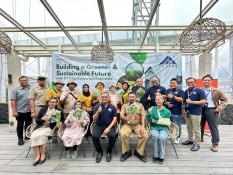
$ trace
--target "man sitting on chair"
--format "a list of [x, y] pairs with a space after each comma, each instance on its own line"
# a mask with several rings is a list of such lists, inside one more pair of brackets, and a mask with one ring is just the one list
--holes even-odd
[[95, 148], [98, 153], [96, 157], [96, 162], [98, 163], [100, 162], [103, 155], [103, 151], [101, 146], [100, 143], [100, 138], [102, 135], [106, 135], [109, 139], [109, 144], [107, 149], [106, 162], [110, 162], [112, 158], [111, 154], [115, 143], [115, 139], [116, 133], [115, 124], [117, 120], [117, 112], [115, 106], [109, 103], [109, 94], [105, 92], [104, 91], [101, 95], [101, 99], [102, 103], [95, 106], [94, 111], [93, 119], [96, 123], [92, 133], [92, 138]]
[[128, 95], [128, 99], [129, 103], [125, 104], [122, 106], [120, 115], [123, 125], [120, 130], [122, 143], [122, 155], [120, 159], [122, 162], [126, 161], [128, 157], [132, 156], [131, 150], [129, 148], [129, 137], [132, 132], [136, 134], [139, 140], [138, 143], [136, 150], [134, 151], [134, 155], [139, 158], [142, 162], [146, 162], [147, 161], [144, 155], [145, 146], [148, 139], [148, 135], [146, 130], [145, 117], [146, 114], [143, 106], [141, 103], [135, 102], [136, 100], [136, 95], [132, 92], [131, 91]]

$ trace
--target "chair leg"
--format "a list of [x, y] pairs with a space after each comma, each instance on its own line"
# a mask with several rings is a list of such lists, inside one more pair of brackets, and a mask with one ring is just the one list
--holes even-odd
[[85, 137], [85, 138], [90, 145], [90, 142], [88, 138], [89, 137]]
[[59, 158], [60, 160], [63, 153], [64, 149], [64, 144], [62, 147], [62, 150], [60, 154]]
[[49, 140], [49, 144], [48, 155], [48, 159], [50, 159], [50, 146], [51, 144]]
[[96, 149], [94, 147], [93, 156], [94, 158], [95, 155]]
[[81, 146], [81, 148], [83, 152], [84, 158], [86, 157], [85, 154], [85, 153], [84, 140], [83, 138], [83, 140], [80, 146]]
[[27, 158], [29, 153], [31, 149], [31, 147], [30, 147], [25, 158]]
[[169, 139], [174, 150], [178, 160], [178, 155], [176, 149], [175, 148], [174, 141], [171, 139]]
[[114, 144], [114, 148], [116, 156], [117, 156], [116, 144], [115, 146]]
[[147, 156], [146, 151], [144, 149], [144, 154], [146, 158]]

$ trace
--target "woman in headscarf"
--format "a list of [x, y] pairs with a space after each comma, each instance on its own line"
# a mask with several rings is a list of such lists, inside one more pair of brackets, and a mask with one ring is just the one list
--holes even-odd
[[[74, 108], [69, 114], [65, 121], [66, 129], [65, 127], [64, 133], [62, 137], [63, 143], [66, 148], [65, 147], [65, 151], [67, 151], [66, 157], [67, 159], [71, 158], [74, 159], [76, 158], [78, 153], [77, 148], [77, 146], [81, 144], [83, 137], [84, 137], [85, 127], [90, 121], [89, 116], [86, 111], [82, 110], [82, 102], [78, 100], [77, 99], [74, 103]], [[81, 110], [76, 110], [76, 109], [80, 109]]]
[[[88, 84], [84, 84], [83, 86], [82, 95], [81, 93], [78, 97], [78, 100], [82, 101], [82, 109], [87, 111], [89, 115], [90, 119], [90, 123], [92, 123], [93, 119], [92, 118], [94, 109], [93, 106], [93, 93], [89, 91], [89, 86]], [[90, 129], [89, 127], [87, 134], [86, 133], [86, 137], [91, 136]]]

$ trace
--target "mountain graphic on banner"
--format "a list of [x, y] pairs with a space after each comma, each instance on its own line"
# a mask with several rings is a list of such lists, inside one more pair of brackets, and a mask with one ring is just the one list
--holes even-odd
[[137, 63], [142, 65], [145, 61], [147, 57], [147, 53], [129, 53], [129, 54], [133, 60]]
[[173, 59], [169, 56], [168, 56], [158, 65], [161, 67], [177, 67], [177, 65]]

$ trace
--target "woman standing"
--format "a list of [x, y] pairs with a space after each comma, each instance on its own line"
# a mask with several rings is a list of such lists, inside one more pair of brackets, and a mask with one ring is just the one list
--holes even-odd
[[[48, 106], [43, 108], [40, 110], [36, 119], [36, 122], [37, 124], [31, 136], [31, 147], [33, 147], [36, 157], [35, 161], [33, 164], [33, 166], [35, 166], [39, 164], [43, 164], [45, 162], [46, 158], [46, 148], [48, 140], [48, 136], [51, 136], [52, 134], [52, 130], [56, 125], [60, 125], [60, 124], [64, 119], [63, 113], [55, 108], [58, 102], [58, 99], [55, 97], [53, 97], [49, 100], [48, 105]], [[55, 120], [58, 119], [60, 118], [60, 122], [55, 122], [57, 121]]]
[[165, 148], [166, 144], [166, 140], [168, 136], [168, 130], [169, 132], [168, 125], [164, 125], [158, 124], [158, 122], [159, 118], [163, 118], [167, 119], [167, 122], [170, 123], [170, 117], [171, 113], [168, 109], [163, 106], [164, 100], [164, 96], [160, 95], [156, 95], [155, 102], [158, 105], [156, 106], [151, 107], [153, 108], [148, 109], [147, 119], [150, 124], [150, 129], [152, 136], [154, 144], [154, 150], [153, 161], [154, 163], [159, 162], [157, 163], [161, 164], [164, 162]]
[[65, 127], [64, 133], [62, 137], [63, 143], [66, 148], [65, 147], [65, 151], [67, 151], [67, 159], [71, 158], [74, 159], [76, 158], [78, 153], [77, 150], [77, 146], [80, 145], [83, 138], [84, 137], [85, 127], [90, 121], [88, 113], [86, 111], [82, 111], [82, 114], [79, 119], [75, 114], [74, 115], [76, 109], [81, 109], [82, 107], [82, 102], [78, 100], [77, 99], [74, 103], [74, 110], [71, 111], [65, 121], [66, 129]]
[[[83, 86], [83, 90], [82, 95], [81, 93], [78, 97], [78, 100], [82, 101], [82, 109], [87, 111], [87, 112], [89, 115], [90, 119], [90, 123], [92, 123], [93, 119], [92, 118], [94, 109], [93, 106], [93, 101], [94, 97], [92, 92], [89, 91], [89, 86], [88, 84], [84, 84]], [[86, 137], [91, 136], [90, 129], [89, 127], [88, 129], [88, 133], [87, 131]]]

